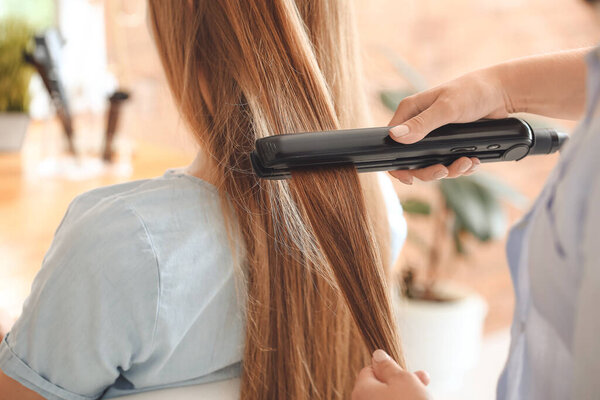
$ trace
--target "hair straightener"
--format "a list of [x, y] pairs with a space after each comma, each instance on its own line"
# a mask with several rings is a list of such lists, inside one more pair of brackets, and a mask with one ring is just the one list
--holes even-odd
[[566, 134], [549, 128], [533, 129], [526, 121], [516, 118], [493, 120], [481, 120], [470, 123], [445, 125], [433, 131], [419, 142], [408, 145], [397, 143], [389, 137], [389, 127], [384, 127], [277, 135], [256, 140], [255, 149], [250, 155], [253, 168], [258, 177], [268, 179], [289, 179], [293, 169], [350, 165], [356, 167], [359, 172], [365, 172], [420, 168], [440, 163], [447, 166], [460, 157], [478, 157], [482, 162], [517, 161], [531, 154], [548, 154], [556, 152], [568, 138]]

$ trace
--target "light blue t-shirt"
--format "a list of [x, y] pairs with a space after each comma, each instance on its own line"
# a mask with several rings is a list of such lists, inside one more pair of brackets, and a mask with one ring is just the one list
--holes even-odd
[[[244, 340], [242, 309], [237, 299], [232, 257], [217, 189], [207, 182], [171, 169], [162, 177], [100, 188], [78, 196], [71, 204], [44, 259], [20, 318], [0, 345], [0, 368], [7, 375], [49, 399], [80, 400], [115, 397], [154, 389], [203, 383], [239, 376]], [[387, 177], [379, 175], [391, 222], [393, 258], [397, 256], [406, 235], [406, 226], [398, 200]]]

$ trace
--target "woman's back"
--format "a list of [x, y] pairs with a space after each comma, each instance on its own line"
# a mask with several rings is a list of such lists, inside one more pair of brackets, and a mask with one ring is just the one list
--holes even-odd
[[[204, 181], [171, 169], [161, 177], [100, 188], [78, 196], [71, 204], [35, 281], [21, 318], [7, 337], [0, 350], [0, 367], [7, 374], [28, 382], [47, 394], [96, 397], [110, 386], [105, 396], [110, 397], [153, 389], [210, 382], [239, 376], [244, 344], [243, 304], [238, 300], [232, 254], [217, 189]], [[405, 231], [400, 207], [388, 179], [384, 176], [381, 182], [392, 231], [392, 257], [397, 256]]]

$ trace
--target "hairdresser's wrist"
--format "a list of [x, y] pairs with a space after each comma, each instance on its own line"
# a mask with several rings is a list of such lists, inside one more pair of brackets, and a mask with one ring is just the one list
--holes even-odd
[[481, 73], [485, 76], [487, 81], [494, 87], [499, 97], [502, 101], [504, 110], [508, 114], [522, 112], [526, 112], [527, 106], [526, 96], [519, 92], [521, 87], [517, 82], [522, 79], [520, 70], [510, 63], [502, 63], [482, 70]]
[[499, 92], [503, 99], [505, 109], [507, 114], [516, 113], [544, 113], [551, 103], [558, 100], [543, 95], [543, 90], [537, 80], [535, 75], [539, 73], [538, 67], [538, 63], [529, 61], [528, 59], [519, 59], [501, 63], [488, 68], [490, 75], [497, 85]]
[[489, 68], [487, 73], [496, 78], [503, 96], [507, 113], [525, 112], [559, 118], [576, 120], [580, 118], [584, 111], [586, 87], [586, 73], [585, 56], [590, 50], [584, 48], [530, 57], [509, 61]]

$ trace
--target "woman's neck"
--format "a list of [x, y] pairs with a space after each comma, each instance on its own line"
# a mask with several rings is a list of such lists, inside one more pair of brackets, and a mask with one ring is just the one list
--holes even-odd
[[195, 158], [190, 165], [184, 168], [184, 172], [189, 175], [191, 175], [201, 179], [216, 186], [218, 183], [218, 176], [216, 167], [214, 163], [208, 155], [201, 149], [197, 154]]

